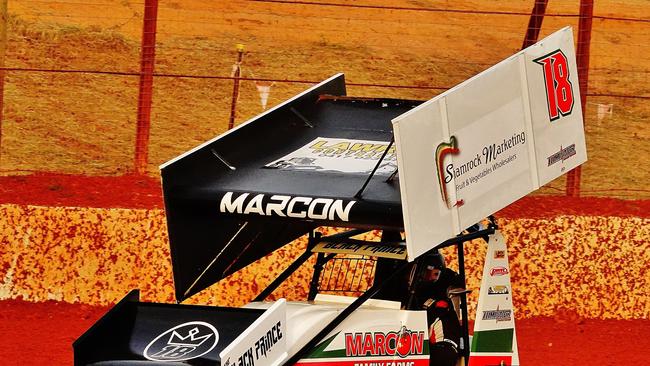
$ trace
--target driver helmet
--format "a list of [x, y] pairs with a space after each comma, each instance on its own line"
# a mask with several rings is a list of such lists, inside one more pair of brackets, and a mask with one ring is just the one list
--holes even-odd
[[426, 256], [425, 264], [429, 270], [435, 269], [439, 269], [441, 270], [445, 268], [446, 268], [444, 256], [438, 251], [436, 250]]
[[436, 250], [425, 257], [424, 263], [425, 269], [424, 267], [425, 279], [431, 281], [438, 281], [441, 271], [446, 268], [445, 262], [445, 258], [440, 252]]

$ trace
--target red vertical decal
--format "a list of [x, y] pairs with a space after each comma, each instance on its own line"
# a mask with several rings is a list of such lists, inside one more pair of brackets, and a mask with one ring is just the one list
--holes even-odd
[[144, 5], [144, 19], [141, 48], [141, 58], [140, 81], [138, 103], [137, 122], [137, 126], [135, 146], [135, 170], [137, 174], [145, 174], [148, 162], [148, 152], [150, 125], [153, 85], [153, 77], [155, 57], [156, 32], [157, 20], [158, 0], [145, 0]]

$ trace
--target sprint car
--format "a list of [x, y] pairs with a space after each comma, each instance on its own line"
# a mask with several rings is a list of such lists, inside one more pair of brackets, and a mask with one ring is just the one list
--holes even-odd
[[[432, 251], [451, 246], [456, 248], [460, 276], [464, 279], [464, 244], [473, 239], [485, 238], [488, 246], [479, 296], [474, 329], [470, 342], [465, 292], [458, 295], [463, 334], [459, 347], [461, 365], [518, 365], [518, 361], [507, 248], [494, 220], [483, 221], [499, 210], [587, 160], [571, 28], [567, 27], [428, 101], [348, 97], [342, 73], [332, 77], [243, 124], [161, 165], [161, 172], [176, 297], [181, 302], [301, 236], [309, 235], [306, 249], [245, 307], [237, 308], [139, 302], [137, 289], [129, 294], [74, 343], [74, 365], [203, 365], [248, 366], [279, 365], [419, 366], [429, 364], [429, 340], [433, 335], [424, 312], [381, 297], [405, 271], [418, 271], [422, 259]], [[291, 273], [315, 256], [308, 297], [305, 302], [264, 301]], [[380, 241], [361, 240], [358, 235], [372, 230], [383, 233]], [[324, 226], [342, 228], [335, 234], [321, 236], [316, 229]], [[557, 152], [568, 151], [558, 161]]]

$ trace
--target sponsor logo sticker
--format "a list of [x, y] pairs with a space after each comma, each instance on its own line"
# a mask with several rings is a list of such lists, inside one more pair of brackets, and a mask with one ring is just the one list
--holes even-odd
[[414, 332], [403, 326], [399, 331], [386, 333], [380, 332], [345, 333], [345, 349], [347, 357], [364, 356], [398, 356], [404, 358], [412, 354], [423, 354], [423, 348], [425, 336], [423, 331]]
[[[480, 180], [505, 165], [517, 159], [518, 152], [526, 143], [526, 135], [525, 130], [501, 137], [485, 145], [475, 153], [461, 161], [454, 161], [454, 156], [461, 155], [458, 137], [451, 136], [449, 142], [443, 141], [436, 146], [435, 155], [436, 173], [440, 191], [440, 195], [447, 208], [460, 207], [466, 204], [465, 199], [461, 198], [460, 193], [463, 189], [477, 185]], [[450, 188], [455, 190], [457, 198], [450, 197]], [[510, 156], [505, 157], [506, 153]]]
[[178, 361], [183, 361], [198, 358], [208, 353], [217, 345], [219, 336], [216, 328], [208, 323], [200, 321], [193, 321], [178, 325], [164, 332], [151, 341], [146, 347], [142, 355], [149, 360], [165, 362]]
[[454, 135], [450, 137], [450, 142], [443, 142], [439, 144], [436, 148], [435, 154], [435, 158], [437, 173], [440, 189], [441, 197], [443, 201], [447, 206], [451, 210], [452, 204], [449, 199], [447, 190], [446, 183], [448, 183], [447, 178], [445, 178], [445, 173], [444, 160], [447, 155], [458, 155], [460, 152], [457, 139]]
[[575, 143], [571, 145], [564, 148], [560, 147], [560, 150], [547, 158], [547, 166], [551, 166], [558, 162], [563, 162], [568, 159], [575, 155], [576, 155], [576, 150]]
[[367, 174], [373, 171], [378, 161], [383, 157], [382, 161], [375, 171], [375, 175], [391, 175], [397, 168], [396, 146], [386, 141], [378, 141], [341, 138], [318, 137], [310, 142], [282, 157], [265, 165], [266, 169], [276, 169], [292, 171], [332, 171], [346, 173], [358, 173]]
[[492, 310], [484, 311], [483, 312], [482, 320], [496, 320], [497, 322], [502, 321], [510, 321], [511, 319], [512, 310], [501, 310], [497, 308], [496, 310]]
[[509, 273], [508, 269], [502, 266], [498, 266], [500, 267], [494, 267], [490, 269], [490, 276], [501, 276], [509, 274]]
[[[229, 356], [223, 364], [225, 366], [253, 366], [261, 360], [266, 359], [268, 364], [268, 358], [278, 343], [283, 338], [282, 323], [278, 321], [260, 337], [249, 347], [233, 355], [233, 358], [237, 360], [231, 363], [231, 359]], [[220, 356], [227, 357], [225, 354]]]
[[379, 243], [373, 244], [336, 243], [321, 242], [316, 245], [312, 250], [312, 252], [323, 253], [333, 253], [346, 254], [361, 255], [374, 256], [386, 258], [405, 259], [407, 255], [406, 246], [398, 244], [383, 244]]
[[509, 290], [507, 286], [503, 285], [497, 285], [493, 286], [490, 286], [488, 289], [488, 295], [497, 295], [508, 294], [509, 292]]

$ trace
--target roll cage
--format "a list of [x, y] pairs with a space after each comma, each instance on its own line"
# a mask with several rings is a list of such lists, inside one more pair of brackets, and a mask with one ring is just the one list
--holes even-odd
[[[290, 365], [295, 363], [321, 342], [333, 330], [368, 299], [379, 297], [389, 284], [393, 283], [409, 269], [415, 273], [414, 281], [410, 281], [406, 297], [399, 299], [405, 310], [422, 310], [413, 308], [412, 302], [417, 281], [421, 278], [420, 274], [424, 267], [422, 263], [426, 255], [421, 256], [413, 262], [409, 262], [405, 259], [388, 258], [377, 256], [319, 252], [315, 253], [314, 249], [321, 243], [342, 244], [371, 247], [404, 245], [400, 242], [381, 242], [362, 240], [353, 237], [370, 231], [363, 229], [354, 229], [326, 236], [314, 230], [309, 233], [307, 246], [304, 252], [299, 256], [253, 300], [263, 301], [300, 267], [315, 254], [316, 258], [313, 274], [310, 283], [308, 300], [313, 301], [318, 293], [329, 292], [349, 294], [358, 293], [358, 297], [285, 363]], [[494, 217], [489, 217], [487, 226], [476, 224], [457, 236], [441, 243], [430, 250], [430, 252], [449, 247], [455, 247], [457, 255], [458, 273], [463, 283], [466, 281], [464, 264], [464, 247], [467, 242], [479, 238], [488, 241], [488, 237], [498, 229]], [[463, 291], [457, 295], [460, 299], [458, 311], [462, 329], [462, 339], [459, 351], [462, 356], [469, 357], [469, 336], [467, 298], [467, 292]], [[377, 264], [386, 259], [393, 262], [393, 270], [386, 274], [377, 277]], [[372, 280], [366, 282], [369, 286], [362, 288], [363, 276]], [[337, 276], [333, 284], [333, 276]]]

